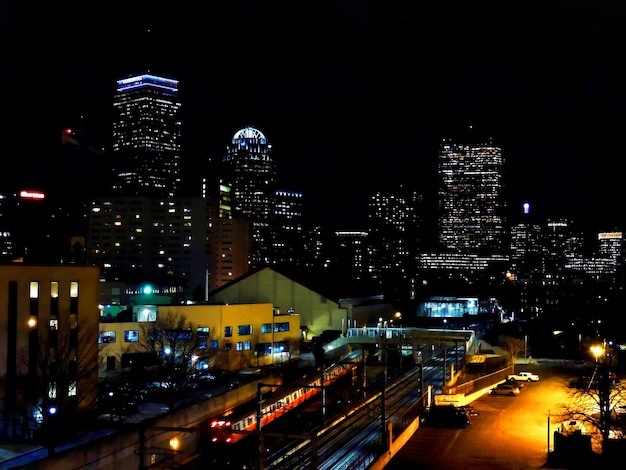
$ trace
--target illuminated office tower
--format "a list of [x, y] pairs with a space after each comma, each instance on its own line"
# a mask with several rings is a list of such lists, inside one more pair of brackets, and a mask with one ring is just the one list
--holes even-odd
[[124, 196], [171, 197], [178, 195], [181, 181], [180, 153], [181, 125], [180, 112], [181, 106], [177, 80], [146, 74], [123, 79], [117, 81], [117, 90], [114, 96], [114, 110], [112, 151], [115, 170], [113, 188], [115, 194]]
[[209, 241], [208, 292], [214, 290], [247, 273], [250, 267], [252, 240], [251, 226], [249, 220], [242, 216], [234, 217], [232, 212], [231, 197], [232, 188], [220, 180], [218, 198], [212, 201], [208, 196], [208, 187], [203, 182], [203, 198], [208, 199], [212, 214]]
[[368, 233], [365, 231], [354, 231], [338, 230], [334, 232], [336, 237], [335, 246], [335, 269], [342, 273], [348, 274], [352, 280], [360, 280], [368, 276], [367, 272], [369, 268], [368, 264]]
[[476, 253], [489, 256], [504, 253], [505, 232], [503, 186], [502, 181], [503, 159], [501, 148], [493, 144], [490, 138], [485, 143], [471, 144], [457, 143], [449, 139], [444, 139], [440, 147], [438, 173], [439, 179], [438, 201], [439, 217], [439, 241], [444, 250], [455, 253]]
[[193, 296], [200, 301], [206, 294], [206, 278], [209, 261], [209, 239], [211, 228], [211, 209], [208, 198], [174, 198], [120, 197], [92, 199], [88, 219], [89, 238], [87, 248], [91, 262], [101, 267], [101, 276], [108, 280], [122, 280], [130, 285], [148, 282], [154, 284], [157, 293], [170, 295], [177, 300], [189, 300]]
[[253, 240], [251, 260], [251, 267], [255, 267], [261, 264], [270, 264], [274, 263], [272, 248], [274, 236], [274, 216], [276, 201], [276, 168], [275, 163], [271, 156], [271, 146], [262, 132], [249, 126], [235, 132], [222, 160], [222, 170], [223, 184], [233, 189], [230, 194], [233, 217], [243, 216], [250, 220]]
[[582, 234], [573, 232], [572, 223], [567, 219], [562, 218], [558, 219], [551, 218], [546, 221], [545, 238], [546, 262], [546, 272], [552, 275], [562, 273], [568, 264], [575, 260], [583, 258], [584, 239]]
[[289, 266], [301, 266], [312, 263], [312, 259], [308, 260], [304, 257], [308, 254], [303, 250], [304, 238], [302, 219], [302, 193], [294, 191], [278, 190], [276, 192], [273, 222], [274, 227], [272, 252], [273, 262], [278, 265]]
[[542, 227], [531, 218], [530, 211], [530, 203], [524, 203], [523, 208], [523, 220], [511, 227], [510, 245], [511, 273], [516, 278], [526, 278], [530, 276], [543, 274], [544, 270], [544, 254], [543, 231]]
[[620, 231], [615, 231], [613, 232], [602, 232], [598, 233], [599, 251], [600, 256], [611, 259], [617, 264], [621, 264], [623, 262], [624, 250], [624, 244], [623, 233]]
[[368, 213], [369, 277], [396, 289], [404, 290], [403, 294], [407, 294], [406, 288], [412, 283], [408, 281], [414, 277], [417, 267], [416, 263], [420, 248], [421, 232], [421, 213], [422, 197], [416, 191], [402, 187], [398, 189], [384, 192], [379, 191], [369, 198]]

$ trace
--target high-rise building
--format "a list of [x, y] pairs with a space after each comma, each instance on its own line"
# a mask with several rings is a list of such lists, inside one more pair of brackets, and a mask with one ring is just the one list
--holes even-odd
[[247, 273], [250, 268], [252, 237], [250, 222], [246, 217], [241, 216], [235, 217], [232, 212], [230, 193], [232, 188], [220, 181], [219, 190], [219, 196], [217, 201], [208, 199], [207, 191], [203, 191], [203, 197], [207, 198], [211, 212], [211, 226], [209, 240], [208, 292], [210, 292], [222, 286]]
[[274, 263], [272, 246], [274, 235], [274, 217], [276, 205], [276, 165], [270, 154], [271, 146], [262, 132], [254, 127], [248, 126], [235, 132], [222, 160], [222, 184], [232, 188], [230, 195], [233, 213], [234, 217], [242, 216], [248, 218], [251, 224], [253, 240], [251, 267], [263, 264], [270, 264]]
[[368, 232], [364, 231], [357, 231], [337, 230], [335, 233], [335, 254], [334, 252], [335, 264], [333, 268], [343, 274], [347, 274], [352, 280], [361, 280], [368, 276], [367, 272], [369, 267], [368, 264]]
[[30, 189], [24, 189], [8, 194], [0, 194], [0, 262], [13, 261], [18, 261], [30, 263], [50, 263], [77, 262], [82, 258], [73, 256], [72, 237], [76, 234], [71, 232], [73, 228], [66, 207], [54, 202], [42, 191]]
[[473, 143], [458, 143], [450, 139], [443, 139], [439, 152], [438, 171], [439, 186], [438, 193], [438, 239], [440, 248], [438, 253], [424, 253], [420, 255], [419, 265], [423, 271], [454, 271], [460, 273], [467, 273], [474, 277], [482, 272], [488, 275], [492, 268], [496, 272], [506, 269], [509, 261], [504, 212], [506, 208], [503, 190], [503, 162], [502, 150], [489, 139], [483, 142]]
[[114, 115], [112, 153], [115, 169], [113, 188], [115, 194], [124, 196], [171, 197], [178, 195], [181, 183], [181, 119], [180, 115], [181, 103], [179, 96], [178, 81], [153, 75], [145, 74], [117, 80], [117, 90], [114, 96]]
[[90, 261], [100, 266], [103, 278], [109, 281], [123, 281], [132, 286], [149, 282], [154, 283], [158, 293], [171, 295], [175, 300], [203, 299], [206, 294], [206, 279], [208, 263], [211, 213], [208, 200], [203, 198], [176, 198], [112, 197], [92, 200], [88, 220], [89, 237], [87, 247]]
[[543, 230], [541, 225], [535, 222], [531, 216], [530, 203], [525, 202], [523, 206], [523, 219], [518, 223], [511, 227], [510, 243], [511, 273], [515, 278], [524, 279], [533, 276], [537, 276], [542, 277], [545, 270], [544, 263], [544, 253]]
[[623, 233], [620, 231], [615, 231], [611, 232], [602, 232], [598, 233], [599, 251], [600, 256], [611, 259], [618, 264], [623, 263], [624, 253], [624, 242]]
[[571, 260], [583, 259], [584, 238], [581, 233], [575, 233], [572, 228], [572, 221], [562, 218], [549, 218], [546, 223], [545, 232], [546, 268], [546, 272], [554, 275], [561, 274]]
[[503, 161], [502, 150], [489, 139], [483, 143], [457, 143], [450, 139], [443, 139], [440, 150], [438, 170], [439, 182], [438, 199], [439, 221], [439, 241], [443, 250], [460, 253], [477, 253], [489, 255], [503, 254], [505, 249], [505, 224], [504, 215], [505, 205], [503, 191]]
[[272, 248], [272, 258], [274, 264], [286, 266], [302, 266], [307, 260], [304, 259], [305, 254], [303, 249], [304, 239], [304, 235], [302, 221], [302, 193], [294, 191], [276, 190], [273, 222], [274, 230]]
[[421, 246], [421, 219], [422, 197], [417, 191], [403, 187], [392, 191], [378, 192], [369, 198], [368, 214], [369, 275], [373, 280], [383, 281], [395, 289], [402, 289], [405, 298], [409, 294], [412, 283], [408, 281], [414, 278], [417, 268], [417, 261]]

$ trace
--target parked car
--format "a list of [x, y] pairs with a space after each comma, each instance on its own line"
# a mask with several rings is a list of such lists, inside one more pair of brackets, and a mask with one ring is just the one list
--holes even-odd
[[516, 386], [521, 389], [523, 389], [525, 385], [524, 382], [511, 378], [507, 378], [505, 381], [505, 383], [506, 383]]
[[519, 381], [532, 382], [530, 381], [535, 382], [539, 380], [539, 376], [536, 374], [530, 372], [524, 371], [520, 372], [516, 373], [518, 374], [512, 374], [507, 377]]
[[507, 395], [516, 396], [520, 393], [520, 389], [518, 386], [507, 383], [500, 383], [495, 387], [490, 390], [490, 393], [496, 395]]
[[570, 380], [568, 384], [569, 388], [574, 388], [585, 389], [592, 388], [592, 389], [596, 388], [598, 384], [596, 380], [591, 377], [587, 376], [581, 376]]

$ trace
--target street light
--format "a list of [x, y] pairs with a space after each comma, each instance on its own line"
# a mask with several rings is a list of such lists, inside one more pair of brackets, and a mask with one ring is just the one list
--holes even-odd
[[178, 451], [180, 447], [181, 443], [179, 437], [177, 436], [172, 436], [174, 437], [170, 438], [169, 443], [170, 448], [174, 451]]
[[590, 347], [590, 351], [594, 354], [596, 366], [597, 366], [600, 356], [601, 358], [604, 354], [604, 347], [600, 345], [595, 345]]
[[590, 350], [595, 358], [595, 368], [594, 375], [597, 375], [598, 385], [598, 399], [600, 411], [600, 429], [604, 443], [608, 439], [610, 428], [610, 390], [608, 369], [610, 365], [610, 354], [606, 353], [605, 343], [603, 340], [602, 344], [591, 345]]

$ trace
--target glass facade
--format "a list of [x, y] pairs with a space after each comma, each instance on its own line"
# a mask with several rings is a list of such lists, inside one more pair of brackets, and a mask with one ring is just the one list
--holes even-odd
[[231, 189], [230, 194], [233, 212], [233, 216], [243, 216], [251, 221], [253, 245], [251, 259], [253, 266], [263, 263], [272, 263], [273, 220], [276, 203], [276, 165], [270, 154], [271, 146], [262, 132], [252, 127], [248, 126], [237, 131], [232, 137], [231, 144], [227, 146], [225, 155], [222, 161], [222, 167], [224, 178], [223, 184]]
[[505, 232], [503, 187], [502, 180], [503, 157], [501, 149], [490, 141], [483, 144], [458, 144], [449, 139], [444, 139], [440, 148], [438, 173], [440, 185], [438, 192], [439, 216], [439, 242], [444, 249], [455, 252], [475, 252], [487, 254], [499, 254], [504, 253]]
[[171, 197], [177, 195], [181, 184], [180, 151], [181, 124], [180, 115], [181, 104], [178, 91], [178, 81], [151, 75], [140, 75], [117, 81], [117, 91], [114, 97], [113, 143], [112, 147], [115, 169], [115, 180], [113, 186], [115, 193], [127, 196], [141, 195], [146, 196]]

